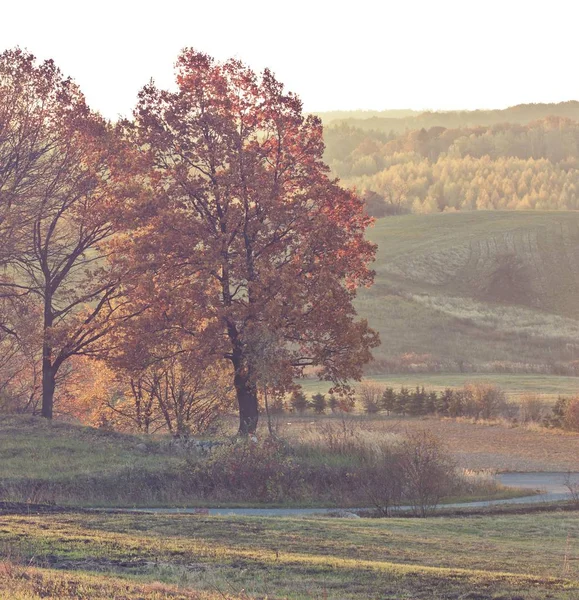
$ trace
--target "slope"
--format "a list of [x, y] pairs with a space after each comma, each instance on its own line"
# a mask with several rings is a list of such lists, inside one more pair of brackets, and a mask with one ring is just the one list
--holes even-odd
[[382, 344], [372, 369], [385, 371], [413, 369], [436, 370], [528, 371], [575, 374], [575, 362], [579, 357], [579, 212], [531, 212], [479, 211], [423, 215], [407, 215], [378, 219], [368, 237], [378, 244], [375, 286], [361, 293], [357, 304], [359, 311], [381, 334]]

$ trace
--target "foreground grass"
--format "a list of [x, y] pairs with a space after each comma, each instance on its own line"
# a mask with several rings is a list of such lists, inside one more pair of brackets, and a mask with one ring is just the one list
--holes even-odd
[[[575, 559], [579, 554], [579, 513], [562, 513], [464, 518], [361, 520], [317, 518], [257, 518], [166, 515], [72, 514], [0, 517], [0, 555], [14, 563], [24, 564], [36, 569], [19, 571], [12, 577], [0, 577], [1, 596], [21, 599], [42, 597], [42, 586], [83, 586], [83, 594], [65, 593], [47, 597], [92, 599], [97, 598], [284, 598], [299, 600], [318, 598], [360, 600], [370, 598], [509, 598], [577, 598], [579, 594], [578, 567]], [[8, 596], [15, 589], [20, 595]], [[150, 587], [160, 581], [161, 587]]]

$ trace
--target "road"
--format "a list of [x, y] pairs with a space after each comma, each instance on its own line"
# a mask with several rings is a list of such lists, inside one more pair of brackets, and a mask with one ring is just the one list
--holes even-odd
[[[515, 498], [444, 505], [444, 508], [472, 508], [485, 507], [502, 504], [524, 504], [556, 501], [570, 499], [569, 491], [565, 484], [566, 475], [570, 475], [571, 481], [576, 482], [579, 490], [579, 472], [569, 474], [561, 472], [537, 472], [533, 473], [506, 473], [497, 475], [497, 480], [506, 486], [532, 490], [533, 495]], [[206, 509], [194, 508], [136, 508], [127, 510], [133, 512], [143, 512], [161, 514], [193, 514], [259, 516], [269, 517], [280, 516], [300, 516], [316, 514], [322, 515], [336, 512], [337, 508], [210, 508]], [[347, 512], [355, 512], [362, 509], [348, 509]], [[411, 507], [400, 507], [404, 510]]]

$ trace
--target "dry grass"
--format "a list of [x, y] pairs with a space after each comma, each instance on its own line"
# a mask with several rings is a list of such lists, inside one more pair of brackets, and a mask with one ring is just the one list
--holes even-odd
[[[379, 444], [381, 439], [392, 439], [406, 432], [414, 432], [427, 429], [444, 442], [461, 467], [473, 470], [514, 471], [524, 472], [577, 470], [579, 451], [579, 434], [547, 429], [540, 427], [514, 427], [502, 421], [476, 423], [465, 419], [441, 419], [434, 417], [419, 418], [378, 416], [370, 417], [359, 415], [349, 417], [352, 429], [357, 423], [358, 433], [371, 443]], [[291, 441], [307, 440], [311, 443], [325, 422], [340, 424], [340, 417], [298, 417], [291, 415], [284, 417], [279, 433]]]
[[[540, 369], [544, 372], [561, 373], [563, 368], [573, 370], [573, 361], [579, 360], [579, 306], [575, 300], [579, 291], [579, 214], [575, 212], [493, 212], [479, 211], [474, 213], [423, 215], [406, 215], [379, 219], [369, 233], [370, 239], [378, 244], [375, 285], [370, 289], [361, 291], [357, 304], [359, 311], [381, 334], [384, 344], [374, 353], [381, 361], [391, 361], [406, 353], [429, 354], [440, 363], [458, 370], [463, 363], [470, 369], [487, 369], [497, 361], [510, 371]], [[512, 255], [525, 273], [527, 292], [522, 294], [504, 290], [505, 298], [489, 296], [487, 288], [499, 256]]]
[[84, 515], [70, 514], [0, 518], [0, 556], [17, 551], [24, 566], [7, 566], [8, 576], [0, 577], [0, 598], [19, 600], [36, 600], [41, 597], [68, 600], [114, 599], [119, 600], [159, 600], [167, 598], [213, 600], [230, 598], [272, 600], [365, 600], [369, 598], [429, 600], [434, 599], [558, 599], [572, 600], [579, 596], [577, 513], [420, 519], [255, 518], [172, 515]]

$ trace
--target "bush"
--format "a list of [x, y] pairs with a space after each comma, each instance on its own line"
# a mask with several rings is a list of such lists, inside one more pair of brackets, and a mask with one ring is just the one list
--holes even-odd
[[316, 414], [324, 414], [327, 407], [327, 403], [326, 400], [325, 395], [321, 394], [322, 393], [317, 393], [312, 396], [311, 406]]
[[295, 390], [292, 394], [290, 400], [290, 405], [292, 410], [301, 414], [306, 411], [309, 406], [309, 403], [304, 393], [300, 390]]
[[300, 497], [301, 490], [302, 470], [292, 456], [289, 447], [282, 441], [276, 438], [270, 437], [258, 443], [246, 439], [240, 440], [233, 444], [219, 448], [205, 461], [191, 465], [191, 478], [197, 492], [203, 496], [224, 500], [273, 502]]
[[383, 448], [380, 454], [372, 459], [361, 479], [360, 484], [372, 506], [376, 509], [381, 516], [390, 516], [393, 510], [400, 506], [405, 488], [405, 480], [400, 451], [395, 446]]
[[479, 419], [489, 419], [498, 417], [506, 404], [506, 397], [503, 391], [496, 386], [485, 382], [473, 382], [464, 386], [465, 398], [464, 414]]
[[279, 395], [275, 395], [270, 402], [269, 406], [269, 410], [272, 415], [280, 415], [284, 413], [286, 409], [286, 406], [283, 397]]
[[323, 421], [316, 424], [316, 428], [323, 445], [330, 453], [344, 456], [351, 455], [357, 455], [361, 446], [361, 430], [359, 421], [343, 413], [341, 418]]
[[571, 398], [566, 402], [564, 410], [564, 415], [563, 424], [564, 428], [575, 432], [579, 432], [579, 397], [578, 396]]
[[374, 384], [363, 384], [358, 387], [357, 393], [364, 410], [368, 414], [375, 414], [379, 412], [381, 400], [383, 393], [382, 388]]
[[542, 422], [546, 415], [547, 411], [546, 406], [543, 400], [539, 395], [531, 393], [526, 393], [521, 396], [519, 408], [519, 420], [523, 423], [537, 423]]
[[558, 427], [562, 428], [564, 425], [564, 419], [565, 415], [566, 407], [568, 403], [569, 399], [565, 397], [559, 396], [557, 400], [552, 409], [552, 413], [550, 417], [546, 417], [544, 422], [546, 426], [554, 427]]
[[360, 481], [360, 488], [364, 490], [368, 500], [382, 515], [387, 516], [403, 503], [408, 503], [416, 516], [424, 517], [434, 510], [443, 496], [450, 494], [460, 485], [454, 462], [439, 440], [428, 431], [407, 434], [399, 444], [382, 445], [378, 451], [367, 455], [365, 459], [366, 468], [362, 470], [363, 477]]
[[401, 469], [404, 479], [405, 496], [409, 499], [415, 515], [424, 517], [435, 509], [441, 499], [451, 488], [456, 475], [456, 467], [450, 455], [436, 437], [428, 431], [408, 433], [400, 446], [400, 453]]

